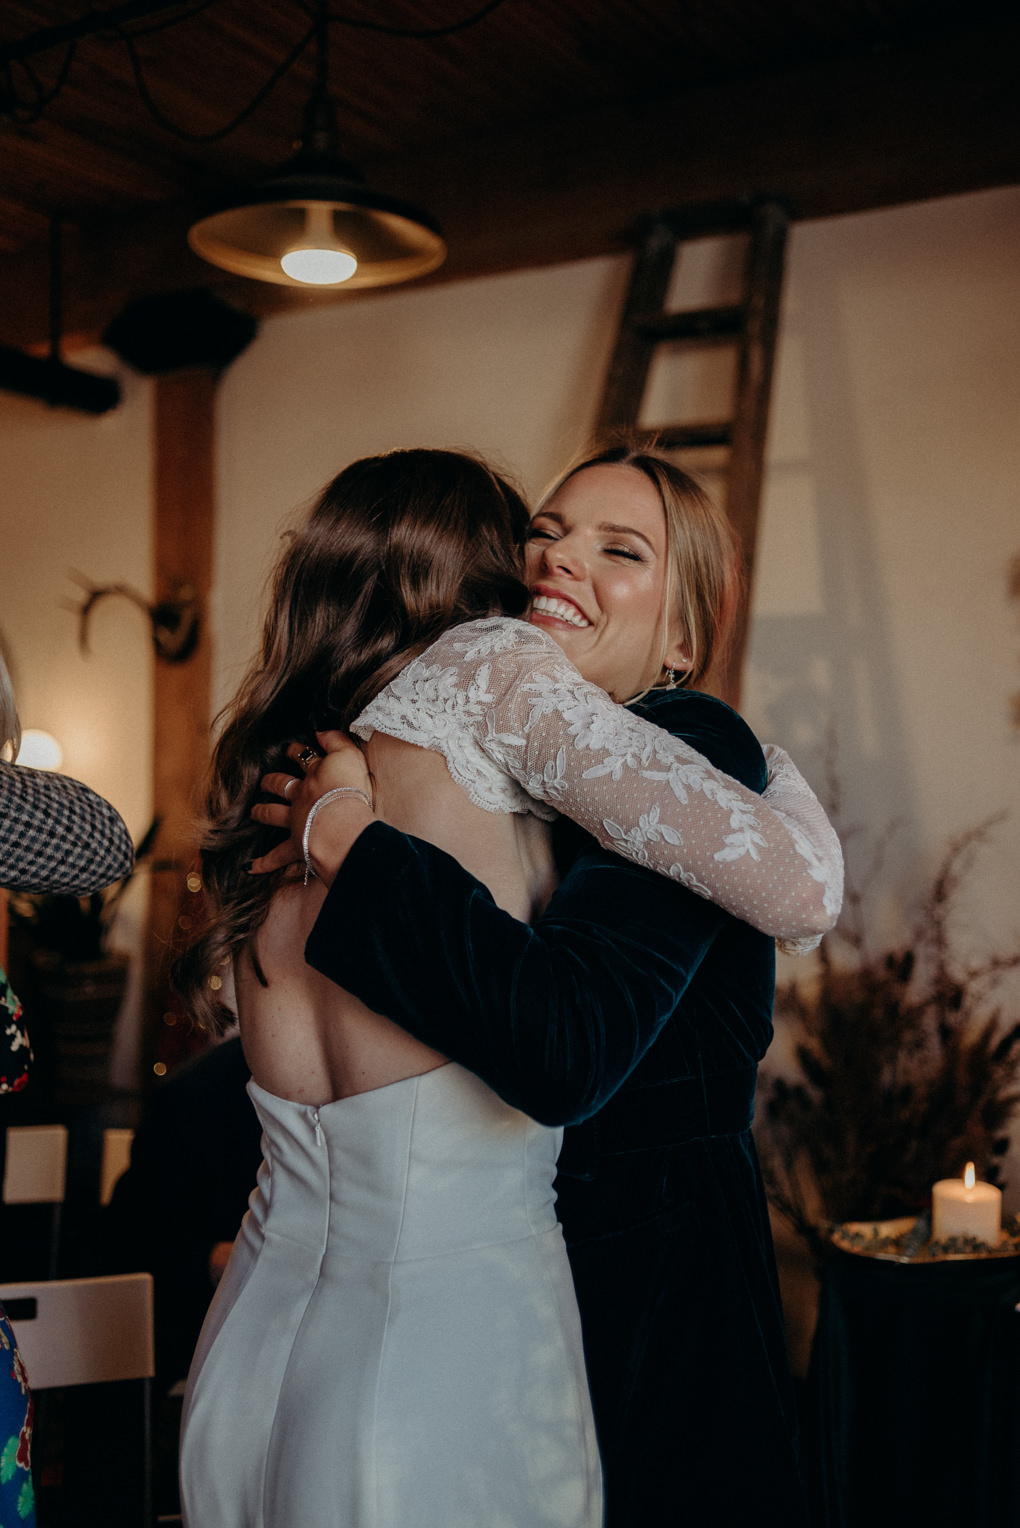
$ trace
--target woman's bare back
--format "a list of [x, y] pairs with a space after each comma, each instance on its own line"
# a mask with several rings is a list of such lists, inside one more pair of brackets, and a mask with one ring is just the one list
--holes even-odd
[[[444, 1058], [310, 968], [304, 961], [304, 944], [326, 896], [322, 885], [289, 887], [277, 894], [255, 944], [269, 987], [260, 986], [247, 960], [235, 971], [238, 1015], [246, 1058], [257, 1083], [272, 1094], [313, 1105], [367, 1091], [443, 1065]], [[492, 813], [475, 806], [451, 778], [443, 756], [376, 732], [364, 749], [373, 776], [376, 814], [393, 826], [442, 847], [487, 886], [499, 906], [527, 921], [543, 906], [555, 883], [547, 824], [530, 815]]]

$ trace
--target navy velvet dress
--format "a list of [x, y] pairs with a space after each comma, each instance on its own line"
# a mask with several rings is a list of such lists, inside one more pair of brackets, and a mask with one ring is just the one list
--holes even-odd
[[[796, 1528], [807, 1519], [798, 1467], [796, 1417], [766, 1203], [750, 1128], [757, 1066], [772, 1036], [773, 941], [680, 887], [584, 842], [544, 915], [531, 929], [496, 908], [484, 887], [438, 849], [377, 823], [361, 835], [334, 883], [305, 950], [310, 964], [424, 1041], [481, 1076], [502, 1098], [544, 1123], [567, 1125], [556, 1185], [581, 1316], [590, 1384], [605, 1473], [608, 1528], [648, 1528], [662, 1522], [709, 1528], [760, 1522]], [[765, 788], [762, 752], [746, 725], [723, 703], [692, 692], [657, 693], [636, 708], [754, 790]]]

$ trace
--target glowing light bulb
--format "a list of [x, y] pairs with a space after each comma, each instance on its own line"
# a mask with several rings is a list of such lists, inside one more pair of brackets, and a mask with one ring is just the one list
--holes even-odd
[[343, 251], [335, 250], [301, 248], [289, 252], [281, 258], [281, 266], [289, 277], [306, 284], [324, 285], [340, 283], [350, 278], [357, 268], [357, 262], [353, 256]]
[[353, 254], [338, 245], [333, 229], [331, 208], [326, 204], [311, 203], [305, 207], [305, 233], [301, 241], [281, 257], [280, 264], [287, 276], [304, 284], [317, 285], [337, 285], [351, 278], [357, 269], [357, 260]]
[[25, 729], [22, 734], [21, 746], [17, 758], [17, 764], [40, 770], [58, 770], [63, 760], [62, 748], [56, 739], [50, 733], [37, 729]]

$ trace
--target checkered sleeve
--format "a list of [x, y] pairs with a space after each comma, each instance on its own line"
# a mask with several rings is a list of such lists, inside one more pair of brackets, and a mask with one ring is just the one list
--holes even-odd
[[0, 761], [0, 885], [16, 891], [85, 895], [124, 877], [132, 868], [134, 856], [130, 836], [119, 814], [108, 802], [81, 783], [64, 776], [34, 770]]

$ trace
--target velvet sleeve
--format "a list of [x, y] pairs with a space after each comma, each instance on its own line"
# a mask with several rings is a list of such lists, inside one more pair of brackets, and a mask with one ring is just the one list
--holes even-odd
[[[526, 926], [498, 908], [485, 888], [443, 851], [379, 823], [362, 833], [335, 880], [305, 947], [308, 963], [416, 1036], [480, 1076], [505, 1100], [546, 1124], [574, 1124], [597, 1112], [629, 1076], [677, 1005], [728, 915], [685, 889], [603, 851], [585, 853], [576, 861], [535, 927]], [[657, 706], [656, 721], [687, 733], [700, 721], [700, 743], [759, 791], [766, 775], [759, 747], [740, 719], [718, 703], [691, 696], [702, 706]]]
[[360, 836], [327, 898], [305, 947], [308, 963], [419, 1038], [480, 1076], [506, 1101], [548, 1124], [574, 1123], [597, 1111], [630, 1073], [673, 1011], [726, 914], [686, 891], [602, 852], [579, 858], [534, 929], [497, 908], [487, 890], [442, 850], [377, 823]]
[[[791, 794], [775, 805], [713, 760], [698, 733], [661, 725], [661, 709], [707, 712], [715, 707], [738, 731], [744, 724], [720, 702], [692, 691], [661, 692], [652, 713], [644, 705], [622, 706], [581, 676], [549, 634], [523, 621], [500, 617], [455, 626], [395, 677], [352, 724], [354, 734], [367, 738], [375, 729], [442, 754], [453, 779], [485, 810], [533, 811], [550, 819], [555, 811], [575, 821], [605, 849], [665, 875], [775, 938], [818, 939], [836, 923], [842, 894], [842, 859], [837, 837], [806, 782], [800, 779], [802, 812]], [[796, 773], [788, 763], [788, 785]]]

